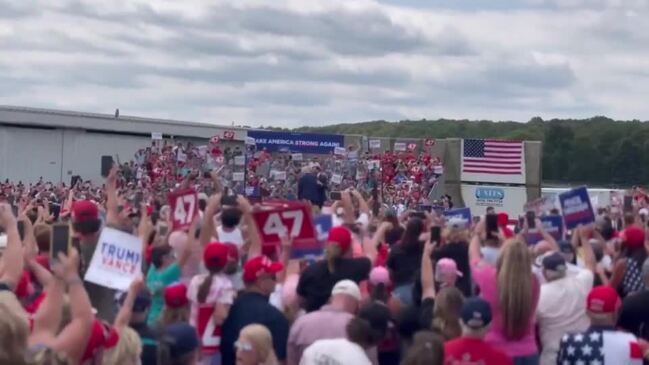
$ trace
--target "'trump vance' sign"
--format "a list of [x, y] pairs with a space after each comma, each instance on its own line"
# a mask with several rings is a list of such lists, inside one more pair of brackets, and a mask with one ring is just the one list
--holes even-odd
[[560, 194], [559, 198], [565, 222], [567, 229], [573, 229], [581, 224], [589, 224], [594, 222], [595, 218], [588, 192], [586, 187], [580, 187]]
[[287, 152], [317, 154], [328, 154], [334, 151], [336, 147], [344, 147], [344, 136], [340, 135], [300, 133], [279, 132], [252, 130], [248, 132], [248, 137], [254, 138], [257, 149], [265, 149], [270, 152]]
[[142, 241], [137, 237], [112, 228], [107, 227], [102, 230], [98, 243], [85, 276], [84, 280], [113, 289], [124, 291], [128, 289], [131, 282], [134, 279], [141, 273], [142, 263]]

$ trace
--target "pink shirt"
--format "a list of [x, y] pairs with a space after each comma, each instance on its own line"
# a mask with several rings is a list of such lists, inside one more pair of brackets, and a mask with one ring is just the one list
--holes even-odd
[[536, 344], [534, 331], [535, 325], [535, 316], [540, 294], [540, 287], [537, 279], [530, 271], [533, 281], [533, 309], [529, 321], [528, 332], [519, 340], [512, 341], [507, 339], [504, 335], [501, 311], [498, 302], [497, 271], [495, 267], [482, 262], [474, 262], [472, 265], [472, 276], [476, 284], [480, 289], [480, 297], [490, 303], [493, 315], [491, 330], [486, 337], [486, 342], [495, 347], [501, 350], [511, 357], [515, 357], [532, 355], [538, 353], [538, 349]]
[[[197, 247], [190, 255], [184, 266], [180, 267], [182, 272], [180, 281], [187, 285], [194, 276], [199, 273], [201, 263], [202, 249]], [[169, 243], [177, 257], [180, 257], [187, 247], [188, 241], [188, 236], [186, 232], [180, 231], [175, 231], [170, 234], [169, 239]]]
[[[214, 304], [218, 303], [223, 304], [230, 305], [234, 302], [235, 292], [232, 283], [228, 277], [222, 274], [216, 274], [213, 278], [209, 292], [203, 305], [208, 304]], [[206, 278], [207, 278], [208, 274], [202, 274], [193, 277], [190, 282], [188, 287], [187, 296], [191, 304], [190, 323], [192, 326], [197, 327], [198, 306], [199, 306], [197, 297], [199, 288]]]

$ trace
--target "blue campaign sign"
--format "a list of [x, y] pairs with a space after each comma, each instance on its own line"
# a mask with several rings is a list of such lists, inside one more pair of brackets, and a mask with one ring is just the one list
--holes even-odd
[[248, 137], [254, 138], [257, 150], [265, 149], [270, 152], [287, 152], [317, 154], [328, 154], [334, 151], [335, 147], [344, 147], [344, 136], [340, 135], [301, 133], [281, 132], [254, 130], [248, 131]]
[[472, 221], [472, 217], [471, 213], [470, 208], [461, 208], [444, 211], [444, 215], [447, 221], [454, 220], [461, 220], [465, 222], [465, 226], [468, 227]]
[[298, 259], [322, 256], [324, 249], [324, 244], [327, 238], [329, 232], [333, 226], [332, 215], [319, 215], [314, 218], [314, 224], [316, 231], [316, 243], [308, 246], [302, 245], [298, 248], [293, 246], [291, 253], [291, 259]]
[[[557, 241], [562, 239], [563, 235], [563, 220], [562, 216], [556, 215], [547, 216], [540, 218], [541, 222], [545, 231], [550, 235]], [[535, 244], [542, 240], [542, 236], [538, 230], [531, 230], [525, 237], [528, 244]]]
[[592, 223], [595, 221], [595, 217], [588, 192], [586, 187], [581, 187], [560, 194], [559, 197], [564, 219], [567, 229], [573, 229], [581, 224], [583, 225]]

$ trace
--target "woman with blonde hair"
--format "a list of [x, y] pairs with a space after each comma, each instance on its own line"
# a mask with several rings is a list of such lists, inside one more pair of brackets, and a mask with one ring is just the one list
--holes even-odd
[[516, 238], [504, 242], [494, 266], [481, 261], [480, 252], [480, 243], [481, 237], [484, 233], [484, 220], [478, 226], [471, 242], [469, 252], [474, 280], [480, 291], [480, 296], [490, 304], [493, 311], [493, 324], [486, 338], [486, 342], [500, 349], [513, 359], [515, 365], [537, 365], [539, 361], [538, 349], [536, 343], [534, 330], [535, 322], [535, 314], [539, 299], [540, 287], [538, 280], [531, 270], [532, 266], [532, 260], [528, 246], [523, 240]]
[[119, 330], [119, 341], [115, 347], [107, 351], [104, 355], [102, 365], [117, 365], [136, 364], [140, 363], [142, 348], [142, 342], [138, 334], [134, 330], [129, 327], [124, 327]]
[[273, 342], [271, 332], [265, 327], [258, 324], [253, 324], [245, 327], [240, 331], [239, 338], [235, 343], [236, 353], [236, 365], [278, 365], [278, 361], [273, 348]]

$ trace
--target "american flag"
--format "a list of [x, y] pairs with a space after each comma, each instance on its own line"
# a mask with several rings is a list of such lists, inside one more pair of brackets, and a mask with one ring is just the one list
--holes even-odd
[[631, 334], [623, 332], [617, 331], [612, 327], [607, 329], [594, 327], [585, 333], [565, 334], [561, 340], [557, 360], [557, 365], [642, 365], [642, 351], [635, 337]]
[[509, 141], [484, 139], [464, 139], [463, 143], [463, 155], [462, 172], [467, 173], [476, 173], [500, 175], [521, 175], [523, 163], [523, 141]]

